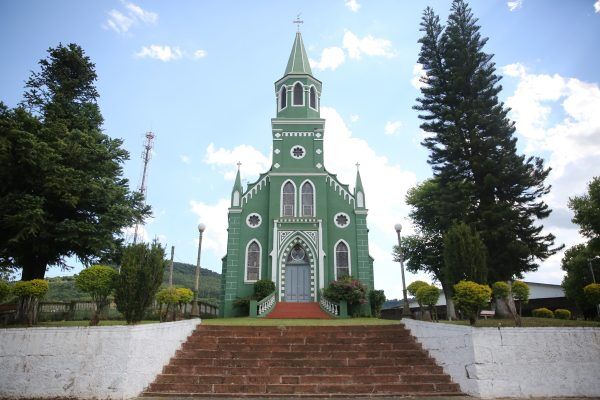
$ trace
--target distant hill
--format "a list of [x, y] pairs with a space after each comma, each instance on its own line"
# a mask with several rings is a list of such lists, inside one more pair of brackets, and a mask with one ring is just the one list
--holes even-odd
[[[88, 301], [92, 299], [86, 294], [78, 290], [75, 285], [74, 276], [57, 277], [48, 278], [49, 286], [49, 290], [43, 301]], [[221, 278], [221, 274], [201, 267], [200, 280], [200, 298], [214, 304], [218, 303], [220, 292]], [[195, 266], [191, 264], [174, 262], [173, 271], [173, 285], [180, 287], [194, 288], [195, 276]], [[169, 269], [168, 263], [163, 275], [163, 286], [168, 286], [169, 276]]]

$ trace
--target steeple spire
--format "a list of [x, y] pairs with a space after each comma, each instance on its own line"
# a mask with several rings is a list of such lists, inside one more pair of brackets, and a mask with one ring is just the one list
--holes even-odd
[[241, 203], [240, 199], [243, 192], [243, 188], [241, 183], [240, 170], [241, 163], [239, 162], [238, 161], [237, 166], [238, 168], [236, 177], [233, 189], [232, 188], [231, 203], [231, 207], [240, 207]]
[[293, 74], [305, 74], [312, 75], [312, 70], [311, 70], [309, 61], [303, 42], [302, 37], [299, 31], [296, 33], [295, 40], [293, 46], [287, 65], [284, 75]]
[[358, 163], [356, 164], [357, 170], [356, 181], [354, 191], [354, 193], [356, 201], [355, 206], [356, 204], [356, 208], [365, 208], [365, 202], [364, 191], [361, 179], [359, 168], [360, 164]]

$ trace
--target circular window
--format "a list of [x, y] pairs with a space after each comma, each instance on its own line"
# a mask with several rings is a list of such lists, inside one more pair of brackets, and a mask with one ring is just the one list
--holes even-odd
[[348, 215], [348, 214], [342, 212], [335, 214], [334, 221], [335, 225], [340, 228], [344, 228], [349, 225], [350, 219]]
[[262, 220], [259, 214], [255, 213], [249, 214], [246, 220], [247, 225], [252, 228], [256, 228], [260, 226], [262, 221]]
[[291, 258], [296, 261], [301, 261], [303, 260], [305, 256], [305, 252], [303, 248], [299, 246], [296, 246], [292, 249], [291, 254]]
[[290, 149], [290, 153], [292, 157], [296, 159], [300, 159], [304, 157], [306, 153], [306, 152], [305, 148], [299, 145], [295, 145]]

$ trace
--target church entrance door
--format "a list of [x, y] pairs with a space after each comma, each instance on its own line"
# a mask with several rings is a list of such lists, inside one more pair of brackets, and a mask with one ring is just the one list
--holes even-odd
[[310, 265], [305, 251], [300, 245], [296, 245], [291, 251], [286, 264], [285, 298], [286, 301], [291, 302], [311, 302], [310, 272]]

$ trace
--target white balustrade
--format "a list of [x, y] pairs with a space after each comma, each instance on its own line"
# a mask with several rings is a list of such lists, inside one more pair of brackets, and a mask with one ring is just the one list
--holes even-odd
[[322, 308], [331, 314], [336, 315], [334, 316], [339, 316], [339, 304], [333, 302], [323, 297], [321, 297], [320, 304]]

